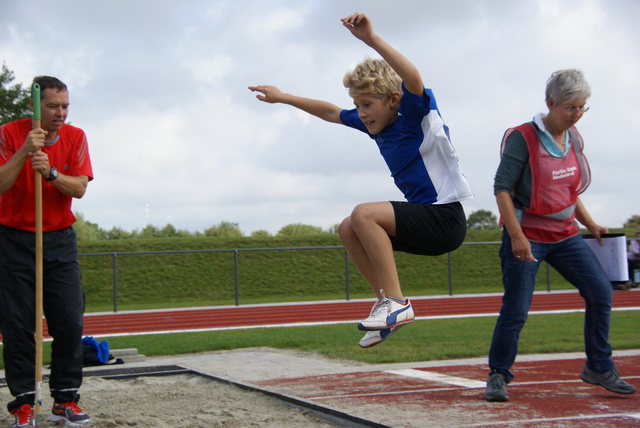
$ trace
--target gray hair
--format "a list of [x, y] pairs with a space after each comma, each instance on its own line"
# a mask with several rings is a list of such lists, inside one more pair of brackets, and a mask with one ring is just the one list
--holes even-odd
[[547, 81], [545, 95], [547, 100], [552, 99], [556, 104], [560, 104], [580, 99], [588, 99], [591, 95], [591, 89], [589, 85], [586, 81], [582, 72], [577, 69], [567, 69], [554, 72]]

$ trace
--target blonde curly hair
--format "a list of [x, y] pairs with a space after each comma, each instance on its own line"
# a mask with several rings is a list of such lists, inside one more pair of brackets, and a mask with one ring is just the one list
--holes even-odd
[[394, 91], [402, 94], [402, 81], [400, 77], [389, 65], [386, 61], [379, 59], [366, 58], [351, 71], [346, 73], [343, 79], [343, 84], [349, 91], [349, 95], [353, 97], [359, 94], [363, 94], [375, 96], [381, 98], [383, 102], [388, 103]]

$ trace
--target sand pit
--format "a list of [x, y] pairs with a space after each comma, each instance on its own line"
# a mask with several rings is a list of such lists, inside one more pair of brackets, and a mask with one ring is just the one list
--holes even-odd
[[[126, 427], [172, 428], [177, 427], [279, 427], [283, 428], [316, 427], [334, 427], [339, 426], [310, 412], [301, 410], [261, 393], [253, 392], [232, 385], [191, 374], [180, 374], [163, 376], [144, 376], [119, 380], [96, 377], [87, 377], [81, 389], [81, 407], [92, 417], [92, 421], [87, 427], [103, 428]], [[48, 384], [43, 387], [44, 400], [43, 411], [47, 416], [53, 401], [48, 395]], [[0, 388], [0, 399], [4, 404], [12, 399], [7, 388]], [[3, 426], [11, 426], [15, 418], [5, 413], [3, 420]], [[39, 425], [44, 427], [65, 426], [47, 421]]]
[[[268, 348], [247, 348], [232, 350], [149, 358], [120, 365], [109, 365], [85, 368], [84, 382], [80, 390], [80, 407], [93, 418], [87, 428], [118, 427], [264, 427], [296, 428], [305, 427], [332, 427], [343, 426], [326, 419], [310, 411], [300, 409], [269, 395], [249, 390], [227, 382], [215, 380], [222, 379], [241, 384], [250, 384], [254, 381], [312, 375], [322, 375], [364, 369], [367, 365], [360, 362], [332, 359], [314, 353]], [[150, 373], [159, 368], [183, 368], [175, 374], [130, 376], [138, 370]], [[47, 381], [43, 386], [43, 415], [47, 418], [52, 404]], [[12, 398], [5, 384], [0, 390], [0, 405], [4, 408]], [[0, 413], [0, 425], [10, 427], [14, 418], [5, 411]], [[122, 379], [103, 378], [108, 371], [109, 376], [123, 373], [129, 377]], [[47, 422], [42, 427], [65, 426]], [[49, 371], [45, 366], [43, 374], [48, 375]], [[0, 377], [4, 377], [4, 372], [0, 370]]]

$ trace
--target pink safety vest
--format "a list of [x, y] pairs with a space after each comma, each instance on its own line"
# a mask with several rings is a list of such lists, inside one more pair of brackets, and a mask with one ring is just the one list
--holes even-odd
[[524, 208], [521, 223], [522, 230], [528, 239], [538, 242], [557, 242], [579, 233], [579, 228], [575, 220], [575, 211], [578, 195], [586, 190], [591, 180], [589, 165], [582, 152], [583, 148], [583, 141], [575, 126], [568, 131], [572, 149], [562, 158], [553, 157], [544, 147], [533, 124], [526, 123], [508, 131], [505, 135], [503, 142], [503, 148], [507, 137], [514, 129], [520, 131], [527, 144], [529, 152], [529, 163], [532, 175], [531, 195], [528, 208]]

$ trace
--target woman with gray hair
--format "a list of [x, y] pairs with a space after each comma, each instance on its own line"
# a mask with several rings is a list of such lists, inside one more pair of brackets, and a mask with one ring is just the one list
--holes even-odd
[[503, 226], [503, 234], [500, 252], [504, 291], [502, 307], [494, 331], [489, 357], [490, 372], [485, 396], [488, 401], [508, 401], [507, 384], [515, 377], [510, 370], [516, 357], [520, 332], [526, 322], [534, 291], [536, 274], [543, 260], [554, 267], [565, 279], [579, 290], [586, 307], [584, 329], [586, 362], [580, 377], [585, 382], [601, 386], [614, 393], [629, 394], [635, 393], [635, 387], [621, 379], [612, 359], [612, 348], [608, 340], [611, 313], [612, 291], [611, 284], [596, 257], [580, 236], [577, 221], [584, 225], [602, 245], [602, 235], [608, 233], [608, 229], [594, 222], [578, 196], [589, 186], [591, 177], [588, 163], [583, 153], [583, 140], [574, 126], [588, 109], [586, 103], [592, 92], [581, 71], [570, 69], [554, 72], [547, 82], [546, 93], [547, 114], [537, 114], [532, 121], [507, 130], [502, 141], [501, 160], [494, 179], [494, 190]]

